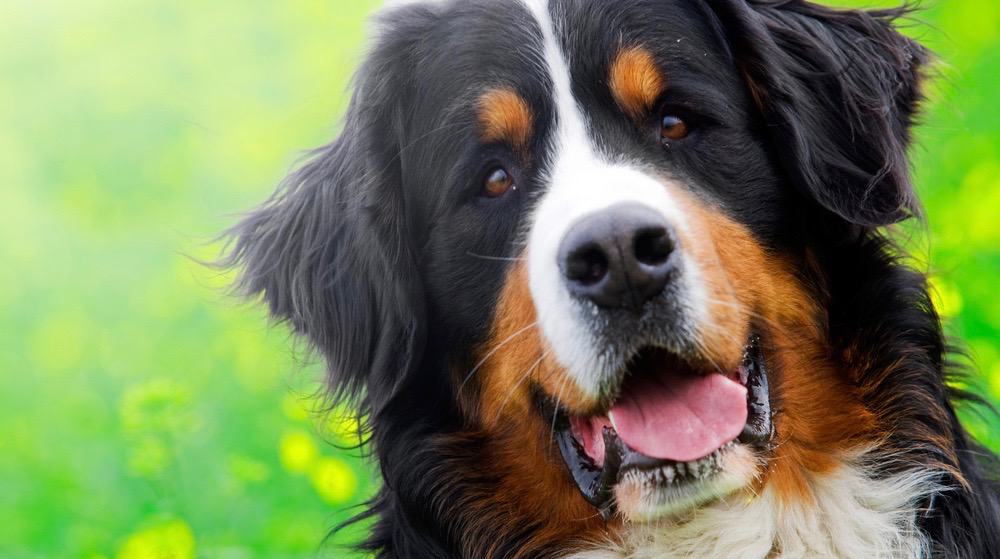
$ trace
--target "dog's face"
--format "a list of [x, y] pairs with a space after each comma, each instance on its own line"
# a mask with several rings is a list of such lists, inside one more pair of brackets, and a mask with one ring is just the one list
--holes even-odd
[[[237, 254], [247, 262], [246, 288], [266, 295], [276, 315], [290, 320], [328, 359], [335, 391], [363, 397], [379, 446], [402, 434], [430, 441], [487, 487], [469, 510], [516, 509], [519, 521], [552, 539], [598, 524], [597, 512], [639, 523], [681, 515], [723, 496], [756, 494], [769, 483], [788, 499], [805, 498], [803, 476], [831, 469], [839, 456], [878, 437], [877, 423], [830, 341], [821, 254], [829, 238], [896, 221], [912, 208], [905, 164], [906, 130], [916, 97], [918, 49], [875, 18], [857, 22], [807, 4], [725, 0], [471, 0], [412, 4], [387, 12], [377, 46], [364, 68], [342, 136], [292, 179], [284, 192], [241, 225]], [[870, 57], [845, 70], [828, 65], [862, 53]], [[399, 467], [382, 456], [387, 476]], [[463, 459], [463, 444], [476, 445]]]
[[[566, 2], [548, 11], [531, 4], [461, 4], [448, 15], [449, 27], [465, 31], [414, 72], [433, 94], [414, 101], [400, 162], [404, 170], [407, 205], [427, 208], [428, 238], [420, 257], [433, 315], [450, 335], [474, 332], [470, 353], [451, 367], [465, 414], [480, 429], [497, 433], [519, 423], [513, 448], [558, 446], [570, 476], [556, 476], [535, 465], [527, 483], [576, 483], [591, 503], [605, 510], [613, 503], [629, 519], [648, 520], [687, 508], [751, 483], [759, 474], [757, 452], [770, 446], [772, 427], [764, 361], [782, 344], [816, 347], [809, 299], [785, 260], [768, 252], [786, 249], [795, 225], [791, 203], [749, 91], [704, 7], [687, 1], [620, 3]], [[506, 22], [504, 34], [493, 38], [497, 21]], [[790, 329], [812, 339], [784, 339]]]

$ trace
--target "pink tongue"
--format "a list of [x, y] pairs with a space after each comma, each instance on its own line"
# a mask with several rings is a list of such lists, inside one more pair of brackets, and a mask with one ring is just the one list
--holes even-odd
[[[630, 383], [628, 390], [610, 412], [614, 427], [622, 441], [632, 449], [649, 457], [680, 462], [689, 462], [703, 458], [740, 435], [747, 421], [746, 387], [718, 373], [704, 376], [668, 373]], [[573, 422], [574, 429], [581, 438], [585, 450], [600, 466], [604, 460], [603, 427], [610, 425], [609, 418], [596, 417], [585, 420], [577, 419]]]
[[747, 418], [747, 389], [740, 384], [720, 374], [701, 376], [689, 374], [667, 374], [654, 379], [644, 379], [633, 385], [611, 412], [615, 428], [623, 442], [636, 451], [653, 458], [687, 462], [706, 457], [725, 444], [737, 438], [744, 428]]

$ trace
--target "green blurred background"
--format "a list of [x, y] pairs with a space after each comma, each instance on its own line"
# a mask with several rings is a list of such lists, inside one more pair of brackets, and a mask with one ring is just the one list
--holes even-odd
[[[220, 248], [204, 242], [233, 222], [232, 214], [262, 201], [303, 151], [331, 139], [347, 100], [348, 79], [363, 50], [364, 22], [377, 0], [214, 0], [4, 0], [0, 30], [0, 351], [0, 558], [63, 557], [139, 559], [350, 556], [337, 546], [358, 536], [355, 530], [322, 547], [322, 536], [373, 490], [371, 473], [355, 452], [337, 449], [353, 442], [351, 421], [313, 413], [319, 368], [297, 358], [284, 328], [269, 329], [261, 309], [229, 299], [221, 290], [231, 278], [201, 267], [186, 257], [213, 258]], [[1000, 5], [993, 0], [939, 0], [906, 30], [938, 51], [942, 77], [931, 85], [932, 102], [914, 154], [919, 187], [929, 210], [930, 236], [911, 228], [918, 264], [933, 272], [938, 302], [952, 333], [963, 338], [977, 361], [983, 395], [1000, 402], [1000, 146]], [[1000, 422], [966, 413], [971, 430], [1000, 450]]]

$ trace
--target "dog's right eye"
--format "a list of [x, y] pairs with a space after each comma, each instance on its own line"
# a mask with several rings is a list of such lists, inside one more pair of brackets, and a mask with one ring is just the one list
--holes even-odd
[[494, 167], [488, 174], [483, 186], [482, 193], [484, 197], [496, 199], [504, 196], [509, 192], [517, 189], [514, 179], [508, 171], [502, 167]]

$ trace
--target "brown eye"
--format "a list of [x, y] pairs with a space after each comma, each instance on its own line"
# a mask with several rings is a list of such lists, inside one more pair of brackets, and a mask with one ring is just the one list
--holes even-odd
[[512, 190], [516, 190], [516, 186], [512, 177], [503, 167], [498, 167], [491, 171], [486, 180], [483, 191], [484, 196], [491, 198], [500, 198]]
[[687, 137], [689, 133], [689, 129], [687, 123], [682, 119], [676, 116], [670, 114], [663, 116], [661, 123], [661, 139], [667, 141], [676, 141], [681, 140]]

